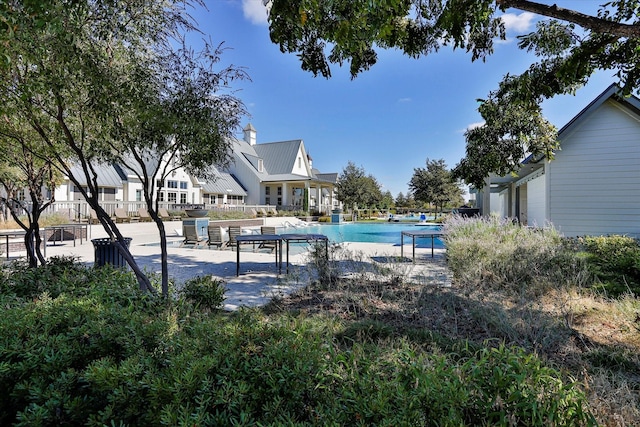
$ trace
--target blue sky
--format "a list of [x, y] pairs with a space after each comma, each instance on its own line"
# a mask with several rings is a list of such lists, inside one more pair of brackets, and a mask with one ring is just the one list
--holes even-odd
[[[328, 80], [301, 70], [298, 58], [292, 54], [284, 54], [270, 41], [265, 10], [261, 0], [207, 0], [207, 10], [197, 9], [192, 14], [199, 27], [214, 44], [223, 42], [226, 49], [221, 58], [221, 64], [244, 67], [252, 80], [233, 84], [237, 95], [245, 104], [250, 114], [243, 123], [251, 122], [256, 129], [258, 143], [302, 139], [315, 167], [322, 172], [341, 172], [350, 160], [376, 178], [384, 191], [389, 190], [395, 198], [400, 192], [406, 195], [414, 168], [424, 167], [426, 159], [444, 159], [449, 168], [453, 168], [465, 154], [464, 130], [481, 122], [476, 99], [485, 97], [498, 83], [506, 73], [521, 73], [536, 58], [517, 49], [514, 36], [532, 31], [537, 17], [517, 10], [507, 10], [508, 40], [496, 45], [494, 54], [484, 62], [471, 62], [470, 55], [445, 47], [437, 53], [418, 59], [411, 59], [396, 51], [379, 51], [378, 64], [352, 81], [347, 68], [332, 67], [333, 77]], [[600, 72], [574, 96], [557, 97], [543, 104], [544, 114], [559, 129], [614, 81], [612, 72]], [[562, 7], [592, 10], [600, 1], [560, 1]]]

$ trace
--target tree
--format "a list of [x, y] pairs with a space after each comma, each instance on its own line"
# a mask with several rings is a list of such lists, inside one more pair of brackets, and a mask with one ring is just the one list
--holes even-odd
[[415, 199], [418, 201], [435, 204], [437, 216], [439, 206], [441, 213], [445, 204], [460, 200], [462, 193], [461, 189], [457, 182], [453, 179], [452, 175], [443, 159], [437, 160], [431, 160], [426, 158], [426, 168], [415, 168], [414, 173], [409, 183], [409, 187]]
[[382, 194], [377, 180], [372, 175], [366, 175], [364, 168], [355, 166], [350, 160], [338, 178], [336, 185], [336, 196], [338, 200], [342, 202], [344, 206], [348, 208], [369, 207], [376, 206], [382, 199]]
[[6, 49], [0, 67], [0, 96], [4, 102], [0, 107], [0, 117], [18, 118], [38, 135], [40, 141], [54, 155], [56, 167], [72, 181], [93, 209], [116, 247], [135, 273], [142, 289], [153, 291], [150, 281], [137, 265], [118, 227], [99, 204], [96, 166], [117, 162], [135, 173], [143, 184], [149, 212], [158, 226], [162, 244], [163, 294], [168, 292], [165, 233], [154, 200], [156, 178], [162, 179], [178, 167], [184, 167], [191, 173], [206, 177], [215, 163], [224, 165], [228, 159], [229, 138], [234, 132], [244, 111], [243, 103], [224, 91], [235, 78], [245, 78], [245, 72], [229, 67], [216, 72], [213, 67], [219, 60], [220, 49], [211, 49], [208, 44], [198, 53], [179, 45], [182, 32], [196, 29], [185, 11], [193, 3], [175, 0], [150, 2], [137, 0], [131, 2], [85, 1], [76, 2], [52, 1], [44, 8], [14, 4], [0, 7], [1, 23], [10, 23], [0, 35], [0, 41]]
[[[377, 60], [376, 48], [398, 49], [415, 58], [433, 53], [445, 46], [464, 49], [471, 54], [471, 60], [484, 59], [493, 52], [494, 38], [505, 39], [505, 29], [500, 14], [510, 8], [531, 12], [549, 18], [538, 23], [536, 31], [520, 37], [519, 47], [535, 54], [540, 59], [521, 75], [506, 75], [496, 90], [480, 101], [480, 112], [486, 122], [482, 129], [469, 131], [466, 135], [468, 145], [466, 158], [454, 170], [455, 175], [476, 186], [482, 186], [484, 178], [492, 172], [500, 174], [515, 171], [522, 158], [512, 156], [526, 154], [552, 156], [557, 146], [557, 132], [541, 115], [540, 102], [556, 95], [572, 93], [587, 81], [595, 69], [615, 70], [625, 95], [637, 90], [640, 83], [640, 17], [636, 0], [617, 0], [604, 3], [594, 16], [555, 5], [545, 5], [529, 0], [392, 0], [376, 2], [355, 2], [348, 0], [321, 2], [310, 0], [266, 0], [269, 7], [270, 38], [282, 51], [298, 54], [303, 69], [328, 78], [331, 74], [330, 64], [349, 63], [352, 78], [373, 66]], [[511, 112], [511, 120], [500, 119], [500, 112]]]
[[[12, 217], [25, 232], [24, 240], [29, 267], [36, 267], [39, 263], [44, 265], [46, 261], [41, 250], [42, 239], [40, 234], [39, 221], [41, 215], [54, 201], [54, 191], [61, 179], [60, 175], [54, 166], [46, 147], [39, 143], [37, 136], [33, 131], [25, 127], [20, 123], [10, 122], [6, 116], [4, 121], [0, 122], [0, 182], [4, 190], [4, 194], [0, 199], [5, 206], [7, 206]], [[26, 220], [22, 219], [22, 214], [26, 214]], [[46, 192], [50, 194], [48, 198]]]

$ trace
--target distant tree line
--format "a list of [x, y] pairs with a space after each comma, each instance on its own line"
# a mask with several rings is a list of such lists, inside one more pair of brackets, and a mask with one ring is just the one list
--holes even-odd
[[349, 211], [361, 209], [374, 209], [385, 210], [401, 208], [408, 210], [434, 210], [441, 213], [445, 207], [456, 207], [464, 204], [463, 193], [460, 182], [455, 179], [443, 159], [437, 160], [431, 160], [426, 158], [426, 168], [415, 168], [413, 175], [409, 183], [409, 191], [406, 195], [400, 192], [394, 200], [390, 191], [382, 192], [381, 186], [375, 177], [367, 173], [363, 167], [359, 167], [350, 161], [340, 174], [336, 186], [337, 199], [342, 202], [345, 209]]

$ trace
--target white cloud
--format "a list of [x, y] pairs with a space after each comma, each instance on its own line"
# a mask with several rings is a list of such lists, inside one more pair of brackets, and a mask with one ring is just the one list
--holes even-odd
[[399, 104], [400, 103], [404, 103], [411, 102], [412, 100], [412, 99], [408, 97], [406, 98], [402, 98], [398, 99]]
[[483, 121], [481, 122], [477, 122], [471, 123], [464, 129], [459, 130], [458, 132], [460, 133], [464, 133], [468, 131], [485, 125], [485, 122]]
[[519, 14], [509, 13], [502, 14], [501, 18], [505, 26], [506, 32], [513, 31], [522, 33], [530, 30], [533, 24], [533, 21], [536, 15], [530, 12], [523, 12]]
[[254, 24], [267, 24], [267, 10], [264, 5], [262, 0], [242, 0], [242, 6], [244, 17]]

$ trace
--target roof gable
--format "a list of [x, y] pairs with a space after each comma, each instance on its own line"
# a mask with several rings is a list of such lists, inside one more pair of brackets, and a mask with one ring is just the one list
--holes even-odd
[[291, 174], [294, 169], [298, 155], [305, 156], [302, 140], [293, 140], [291, 141], [278, 142], [259, 144], [255, 145], [254, 148], [257, 155], [263, 159], [265, 168], [270, 175], [281, 174]]
[[633, 95], [626, 97], [622, 97], [620, 88], [616, 83], [612, 84], [599, 95], [558, 131], [558, 139], [561, 139], [573, 131], [578, 126], [586, 120], [590, 114], [599, 108], [603, 104], [610, 99], [620, 103], [635, 111], [640, 116], [640, 99]]

